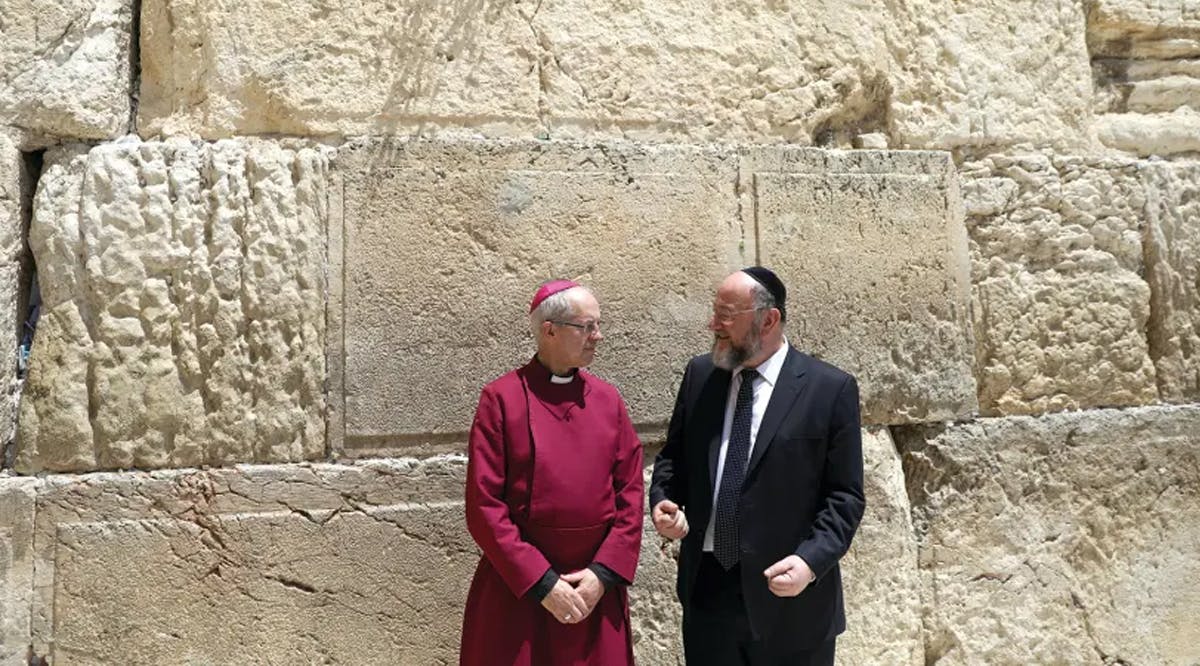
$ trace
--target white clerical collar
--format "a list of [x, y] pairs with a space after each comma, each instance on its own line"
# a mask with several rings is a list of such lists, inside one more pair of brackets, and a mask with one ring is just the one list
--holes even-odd
[[575, 380], [578, 371], [566, 376], [559, 376], [550, 372], [550, 382], [556, 384], [568, 384]]
[[[774, 386], [782, 369], [783, 363], [786, 358], [789, 347], [788, 341], [785, 336], [779, 349], [755, 368], [759, 375], [772, 386]], [[739, 378], [743, 367], [740, 366], [735, 369], [734, 376]]]

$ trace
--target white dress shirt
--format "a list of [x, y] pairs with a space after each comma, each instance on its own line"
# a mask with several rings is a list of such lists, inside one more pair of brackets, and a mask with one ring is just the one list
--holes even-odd
[[[746, 459], [742, 464], [747, 464], [753, 453], [759, 428], [764, 414], [773, 392], [789, 348], [788, 342], [785, 338], [780, 348], [771, 356], [755, 368], [761, 379], [754, 387], [750, 431], [750, 444]], [[740, 366], [734, 369], [727, 398], [715, 479], [712, 504], [713, 508], [706, 530], [702, 547], [705, 552], [712, 552], [717, 500], [720, 489], [737, 397], [741, 385], [743, 368]]]

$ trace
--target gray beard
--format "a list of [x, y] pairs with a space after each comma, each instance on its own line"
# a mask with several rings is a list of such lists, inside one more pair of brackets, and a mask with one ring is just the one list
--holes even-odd
[[718, 351], [719, 340], [714, 339], [712, 354], [713, 364], [719, 368], [730, 371], [741, 365], [748, 359], [757, 355], [762, 347], [761, 339], [757, 335], [758, 331], [752, 331], [750, 343], [742, 347], [731, 343], [725, 350]]

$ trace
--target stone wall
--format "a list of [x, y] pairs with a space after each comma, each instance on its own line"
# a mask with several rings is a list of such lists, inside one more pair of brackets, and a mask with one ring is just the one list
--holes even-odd
[[[1200, 3], [1139, 0], [1032, 0], [707, 3], [451, 0], [204, 3], [191, 0], [14, 0], [0, 11], [0, 664], [221, 663], [454, 663], [464, 596], [478, 553], [461, 521], [465, 436], [480, 385], [530, 356], [523, 307], [538, 281], [577, 277], [596, 289], [607, 326], [595, 370], [620, 386], [653, 460], [686, 358], [707, 348], [711, 293], [725, 272], [757, 261], [775, 267], [790, 287], [789, 340], [855, 373], [862, 388], [868, 510], [845, 565], [849, 629], [839, 644], [839, 664], [1199, 664], [1200, 475]], [[682, 664], [672, 545], [647, 529], [631, 608], [639, 664]], [[35, 278], [43, 303], [28, 374], [18, 378], [16, 352]]]

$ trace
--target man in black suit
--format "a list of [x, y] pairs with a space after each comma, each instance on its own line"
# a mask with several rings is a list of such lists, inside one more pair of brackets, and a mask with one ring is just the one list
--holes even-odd
[[718, 288], [709, 325], [715, 336], [712, 352], [690, 360], [678, 393], [664, 448], [655, 461], [649, 500], [656, 530], [666, 538], [683, 539], [676, 587], [684, 610], [683, 642], [688, 666], [783, 666], [833, 664], [836, 638], [845, 628], [839, 560], [847, 551], [865, 508], [858, 387], [852, 375], [791, 348], [785, 338], [786, 288], [772, 271], [756, 266], [729, 275]]

